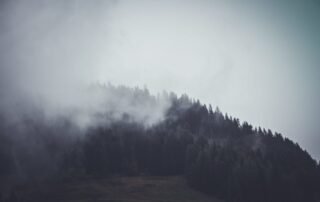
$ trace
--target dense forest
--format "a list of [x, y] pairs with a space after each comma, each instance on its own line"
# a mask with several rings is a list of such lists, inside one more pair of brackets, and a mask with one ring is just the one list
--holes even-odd
[[130, 113], [123, 112], [120, 118], [110, 121], [111, 111], [94, 114], [95, 118], [100, 120], [98, 124], [92, 124], [84, 129], [76, 126], [70, 117], [64, 116], [48, 120], [41, 110], [22, 114], [19, 122], [8, 122], [4, 114], [0, 115], [0, 181], [2, 200], [10, 200], [10, 196], [18, 184], [33, 184], [42, 181], [68, 181], [85, 177], [106, 178], [113, 176], [135, 176], [142, 175], [159, 176], [180, 175], [185, 177], [191, 187], [198, 190], [217, 197], [227, 202], [299, 202], [306, 201], [311, 202], [319, 200], [320, 184], [320, 166], [310, 155], [297, 144], [278, 133], [258, 127], [254, 127], [248, 123], [222, 113], [218, 107], [214, 109], [184, 95], [179, 97], [173, 93], [165, 93], [159, 96], [153, 96], [145, 89], [109, 86], [95, 86], [106, 91], [116, 92], [124, 98], [129, 94], [139, 102], [147, 100], [151, 107], [164, 99], [170, 100], [170, 104], [165, 111], [164, 118], [156, 123], [144, 124], [143, 119], [135, 120]]

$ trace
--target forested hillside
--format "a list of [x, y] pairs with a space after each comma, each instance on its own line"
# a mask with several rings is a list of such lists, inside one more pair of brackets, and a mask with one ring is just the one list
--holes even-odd
[[137, 103], [147, 101], [148, 108], [158, 105], [161, 100], [165, 99], [171, 102], [165, 113], [164, 118], [158, 122], [144, 123], [144, 116], [138, 120], [132, 118], [132, 114], [122, 110], [113, 109], [122, 113], [116, 120], [108, 118], [110, 113], [99, 112], [93, 115], [98, 122], [84, 129], [76, 126], [70, 117], [61, 117], [48, 120], [40, 109], [23, 115], [19, 122], [7, 122], [5, 115], [0, 116], [0, 179], [2, 198], [10, 198], [16, 186], [23, 184], [31, 184], [43, 181], [70, 181], [88, 176], [100, 179], [115, 176], [164, 176], [183, 175], [192, 188], [214, 196], [228, 202], [289, 202], [318, 201], [320, 189], [320, 166], [312, 157], [297, 144], [277, 133], [258, 127], [254, 127], [248, 123], [224, 114], [217, 107], [214, 111], [211, 106], [204, 105], [183, 95], [179, 97], [173, 93], [153, 96], [146, 90], [109, 86], [98, 86], [94, 87], [107, 92], [117, 92], [121, 98], [126, 99], [128, 95], [135, 98]]

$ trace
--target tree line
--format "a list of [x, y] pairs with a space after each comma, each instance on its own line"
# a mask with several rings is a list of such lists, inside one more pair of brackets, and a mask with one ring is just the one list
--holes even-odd
[[[28, 130], [29, 132], [14, 139], [10, 133], [14, 133], [17, 129], [1, 124], [0, 137], [0, 170], [1, 184], [16, 181], [20, 183], [33, 183], [40, 180], [58, 180], [62, 181], [82, 178], [89, 176], [97, 178], [103, 178], [118, 175], [134, 176], [139, 175], [156, 175], [160, 176], [177, 175], [182, 175], [193, 188], [215, 196], [227, 202], [277, 202], [290, 201], [294, 202], [309, 201], [318, 201], [320, 189], [320, 166], [310, 155], [297, 144], [279, 134], [259, 127], [255, 128], [247, 122], [242, 123], [237, 119], [224, 114], [217, 108], [213, 110], [211, 106], [207, 107], [198, 101], [190, 99], [187, 95], [178, 96], [173, 93], [166, 95], [170, 98], [171, 104], [165, 114], [165, 119], [159, 123], [147, 127], [140, 123], [134, 122], [125, 115], [123, 119], [106, 124], [100, 124], [89, 128], [81, 135], [67, 119], [63, 119], [49, 126], [41, 122], [41, 113], [29, 121], [28, 117], [26, 127], [18, 130]], [[147, 91], [141, 90], [141, 94], [147, 97], [151, 96]]]

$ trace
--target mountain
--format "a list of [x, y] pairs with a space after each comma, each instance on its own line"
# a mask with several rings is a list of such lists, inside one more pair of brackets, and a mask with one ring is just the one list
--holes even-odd
[[[19, 115], [19, 121], [9, 121], [4, 112], [0, 117], [0, 173], [1, 197], [3, 201], [18, 197], [24, 191], [19, 191], [19, 187], [31, 187], [41, 183], [63, 183], [71, 182], [86, 178], [101, 179], [109, 179], [118, 176], [126, 177], [131, 176], [182, 176], [191, 188], [212, 196], [227, 202], [281, 202], [285, 201], [296, 202], [308, 201], [313, 202], [319, 200], [320, 184], [320, 166], [311, 156], [296, 143], [278, 133], [258, 127], [256, 128], [246, 122], [241, 123], [238, 119], [223, 114], [218, 107], [214, 110], [185, 95], [179, 97], [173, 93], [166, 93], [156, 96], [151, 95], [146, 89], [96, 85], [90, 87], [90, 92], [95, 91], [106, 93], [108, 100], [90, 114], [90, 120], [84, 125], [79, 125], [78, 115], [84, 113], [80, 110], [72, 110], [64, 114], [48, 118], [45, 113], [40, 107]], [[93, 98], [92, 93], [88, 98]]]

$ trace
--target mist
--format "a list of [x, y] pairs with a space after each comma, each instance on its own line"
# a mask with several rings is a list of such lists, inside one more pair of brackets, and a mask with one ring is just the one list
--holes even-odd
[[[176, 193], [188, 200], [189, 188], [205, 195], [226, 201], [294, 201], [319, 201], [320, 166], [316, 159], [320, 159], [320, 127], [318, 123], [320, 96], [319, 90], [320, 82], [320, 4], [315, 1], [300, 1], [202, 0], [165, 0], [161, 1], [133, 0], [0, 0], [0, 201], [62, 201], [66, 198], [92, 201], [103, 200], [122, 200], [103, 187], [104, 183], [119, 190], [123, 186], [129, 193], [147, 200], [148, 192], [159, 200], [157, 190], [160, 186], [152, 184], [154, 176], [164, 182], [163, 187], [171, 180], [176, 188], [178, 180], [183, 188]], [[126, 186], [129, 177], [142, 187]], [[146, 184], [140, 183], [143, 178], [149, 180]]]
[[[320, 96], [317, 89], [319, 85], [319, 20], [319, 4], [314, 1], [303, 2], [275, 1], [264, 2], [208, 1], [124, 1], [58, 1], [21, 1], [1, 1], [0, 16], [0, 45], [1, 59], [0, 76], [1, 110], [6, 112], [6, 120], [19, 121], [22, 113], [30, 113], [39, 108], [49, 120], [59, 116], [70, 117], [81, 128], [85, 128], [97, 122], [93, 114], [98, 113], [102, 105], [112, 102], [118, 104], [114, 119], [119, 119], [124, 112], [130, 114], [139, 122], [151, 125], [161, 121], [170, 102], [162, 100], [158, 106], [146, 108], [142, 105], [135, 110], [130, 104], [130, 98], [110, 97], [112, 93], [101, 94], [99, 90], [92, 92], [89, 86], [93, 84], [107, 84], [146, 87], [154, 95], [163, 91], [173, 91], [179, 94], [185, 93], [205, 103], [220, 107], [222, 111], [248, 121], [254, 125], [273, 129], [298, 142], [316, 158], [320, 155], [318, 146], [320, 129], [316, 121], [320, 109], [318, 104]], [[106, 112], [111, 109], [107, 107]]]
[[[148, 100], [139, 99], [139, 92], [131, 95], [128, 88], [119, 86], [124, 94], [116, 94], [105, 80], [101, 85], [98, 81], [97, 63], [101, 57], [109, 58], [103, 51], [109, 42], [108, 37], [108, 19], [114, 3], [109, 1], [96, 1], [92, 3], [84, 1], [72, 1], [68, 2], [60, 1], [32, 1], [28, 2], [22, 1], [9, 1], [2, 2], [1, 11], [1, 54], [1, 109], [5, 114], [5, 118], [11, 122], [19, 122], [21, 117], [26, 114], [31, 117], [34, 112], [41, 111], [46, 119], [53, 120], [60, 117], [69, 118], [80, 128], [85, 128], [103, 122], [107, 125], [111, 121], [119, 121], [125, 113], [134, 119], [133, 121], [149, 126], [162, 120], [166, 109], [169, 107], [169, 100], [154, 97], [154, 100]], [[108, 120], [98, 120], [97, 114], [108, 114]], [[138, 98], [141, 102], [137, 102]]]

